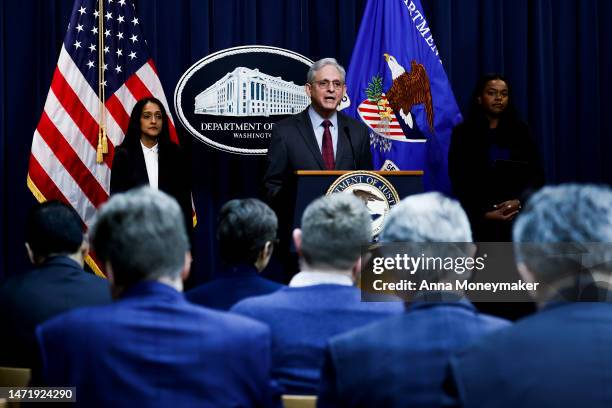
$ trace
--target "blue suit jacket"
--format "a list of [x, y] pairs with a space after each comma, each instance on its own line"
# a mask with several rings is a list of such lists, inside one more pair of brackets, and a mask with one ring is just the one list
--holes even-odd
[[224, 270], [212, 281], [199, 286], [185, 293], [185, 296], [190, 302], [204, 306], [222, 310], [228, 310], [239, 301], [249, 297], [265, 295], [276, 291], [285, 286], [259, 276], [257, 270], [253, 265], [240, 264], [238, 265], [233, 265]]
[[458, 398], [458, 404], [467, 407], [612, 407], [612, 303], [568, 303], [548, 306], [541, 311], [518, 322], [514, 326], [493, 334], [451, 359], [451, 377], [448, 382], [450, 394]]
[[245, 315], [268, 324], [272, 333], [272, 369], [273, 376], [283, 388], [283, 393], [296, 394], [316, 394], [323, 360], [325, 346], [328, 338], [403, 311], [403, 304], [399, 302], [373, 303], [361, 302], [360, 290], [356, 287], [331, 284], [322, 284], [303, 287], [287, 287], [269, 295], [245, 299], [233, 307], [231, 311]]
[[188, 303], [180, 292], [164, 284], [150, 281], [140, 283], [127, 291], [121, 299], [109, 305], [78, 310], [57, 317], [37, 327], [37, 335], [43, 358], [45, 380], [51, 386], [76, 386], [77, 405], [89, 407], [194, 407], [252, 407], [269, 405], [269, 375], [270, 345], [269, 330], [260, 323], [245, 318], [207, 309]]
[[0, 365], [16, 366], [37, 368], [39, 364], [38, 351], [35, 336], [35, 329], [37, 325], [56, 315], [78, 307], [106, 304], [111, 302], [111, 290], [107, 280], [84, 271], [78, 263], [66, 256], [58, 256], [47, 259], [44, 263], [29, 271], [12, 276], [4, 281], [0, 286], [0, 325], [2, 333], [0, 337]]
[[506, 320], [480, 314], [470, 302], [457, 299], [456, 301], [440, 302], [414, 302], [404, 313], [333, 338], [329, 343], [323, 371], [318, 406], [325, 407], [439, 407], [443, 397], [442, 386], [449, 357], [452, 353], [491, 331], [509, 325]]

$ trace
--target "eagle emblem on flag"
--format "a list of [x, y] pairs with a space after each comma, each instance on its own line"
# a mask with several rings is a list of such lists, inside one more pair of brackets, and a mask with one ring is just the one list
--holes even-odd
[[380, 74], [375, 75], [370, 81], [366, 90], [367, 99], [359, 105], [358, 112], [362, 120], [377, 134], [388, 139], [401, 141], [424, 142], [426, 137], [415, 119], [414, 107], [421, 104], [425, 112], [426, 123], [422, 124], [430, 133], [434, 134], [434, 110], [429, 78], [424, 66], [415, 60], [411, 61], [409, 73], [393, 56], [385, 53], [384, 56], [392, 78], [391, 87], [383, 93], [383, 80]]

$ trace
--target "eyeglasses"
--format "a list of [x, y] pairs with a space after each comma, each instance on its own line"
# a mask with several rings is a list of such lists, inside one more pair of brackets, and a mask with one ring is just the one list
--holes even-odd
[[338, 90], [342, 88], [344, 84], [344, 83], [340, 81], [336, 81], [323, 80], [319, 81], [313, 81], [313, 85], [314, 84], [320, 89], [328, 89], [331, 83], [333, 86], [333, 90]]
[[150, 120], [154, 117], [157, 120], [162, 120], [162, 114], [160, 113], [151, 114], [150, 112], [144, 112], [146, 113], [142, 113], [141, 118], [146, 120]]

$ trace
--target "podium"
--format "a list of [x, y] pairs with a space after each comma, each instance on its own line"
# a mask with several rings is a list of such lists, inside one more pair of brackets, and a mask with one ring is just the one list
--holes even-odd
[[[362, 173], [362, 171], [346, 170], [299, 170], [295, 172], [296, 181], [295, 188], [295, 194], [292, 229], [300, 226], [302, 214], [308, 205], [317, 198], [325, 194], [335, 181], [340, 177], [349, 173]], [[382, 177], [392, 184], [400, 199], [410, 195], [421, 193], [423, 192], [423, 171], [367, 171], [367, 173], [373, 173]]]

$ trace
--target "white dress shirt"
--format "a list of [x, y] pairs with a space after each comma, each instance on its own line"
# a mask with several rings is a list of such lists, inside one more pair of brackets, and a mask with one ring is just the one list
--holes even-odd
[[150, 148], [146, 147], [141, 141], [141, 145], [143, 152], [150, 187], [156, 190], [159, 190], [158, 183], [159, 162], [158, 155], [158, 144], [157, 144]]
[[[321, 123], [326, 119], [321, 116], [310, 106], [308, 110], [309, 117], [313, 127], [318, 146], [320, 151], [322, 151], [322, 145], [324, 128]], [[329, 119], [331, 123], [330, 130], [332, 141], [333, 148], [334, 158], [336, 158], [337, 151], [338, 135], [338, 119], [337, 114], [335, 111]]]
[[335, 284], [347, 286], [354, 286], [354, 283], [351, 277], [342, 273], [316, 271], [303, 271], [294, 276], [289, 283], [289, 287], [300, 287], [324, 284]]

